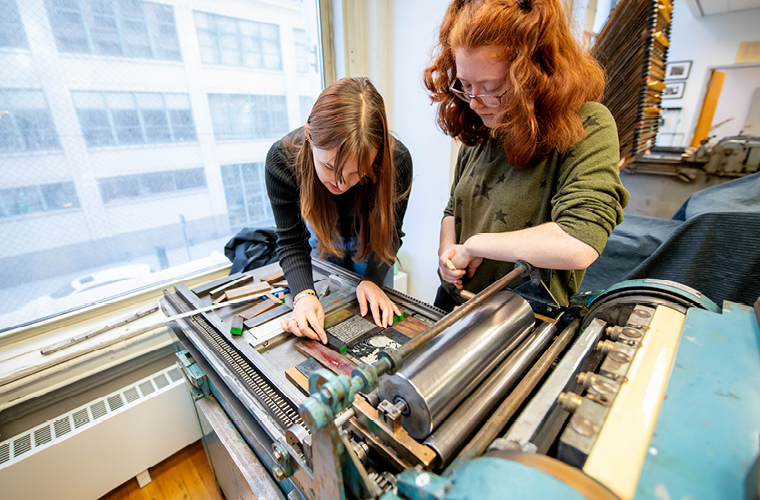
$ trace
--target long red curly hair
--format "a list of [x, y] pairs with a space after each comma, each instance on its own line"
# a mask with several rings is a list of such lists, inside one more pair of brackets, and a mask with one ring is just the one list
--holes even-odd
[[338, 236], [338, 212], [333, 196], [317, 177], [311, 145], [320, 149], [337, 149], [334, 161], [336, 183], [341, 178], [344, 166], [349, 158], [357, 158], [360, 181], [354, 187], [358, 227], [354, 228], [358, 234], [359, 247], [353, 260], [361, 260], [373, 253], [379, 259], [392, 265], [396, 257], [394, 246], [397, 242], [395, 203], [407, 193], [396, 193], [396, 170], [393, 157], [394, 139], [390, 134], [383, 98], [368, 78], [361, 77], [340, 79], [327, 87], [316, 100], [305, 126], [305, 141], [300, 145], [296, 160], [300, 189], [300, 203], [302, 216], [311, 226], [318, 239], [317, 251], [322, 258], [329, 254], [344, 255]]
[[[543, 158], [553, 151], [564, 151], [581, 140], [585, 133], [577, 111], [584, 102], [600, 100], [604, 90], [605, 78], [602, 68], [571, 34], [567, 14], [561, 0], [455, 0], [449, 5], [440, 28], [439, 39], [432, 63], [424, 72], [424, 82], [433, 101], [438, 103], [437, 122], [444, 132], [470, 146], [483, 142], [490, 135], [501, 139], [508, 160], [517, 167], [525, 167], [533, 158]], [[503, 56], [510, 70], [504, 76], [506, 94], [502, 97], [503, 109], [497, 118], [498, 125], [489, 130], [475, 112], [448, 89], [457, 83], [455, 49], [471, 49], [483, 46], [496, 46], [503, 49]]]

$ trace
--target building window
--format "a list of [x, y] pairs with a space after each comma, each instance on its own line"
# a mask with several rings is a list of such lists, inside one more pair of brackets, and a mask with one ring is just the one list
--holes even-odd
[[255, 22], [195, 11], [194, 15], [202, 63], [280, 70], [282, 69], [282, 61], [280, 47], [279, 26], [274, 24]]
[[80, 205], [73, 182], [66, 182], [62, 183], [45, 184], [6, 189], [0, 189], [0, 217], [9, 217], [23, 215], [31, 213], [63, 210], [80, 207]]
[[21, 48], [27, 48], [28, 45], [23, 26], [16, 5], [15, 0], [0, 0], [0, 47]]
[[45, 97], [41, 90], [10, 89], [0, 89], [0, 152], [30, 151], [60, 149], [59, 141]]
[[306, 31], [301, 29], [294, 29], [294, 38], [296, 62], [296, 68], [299, 73], [308, 73], [309, 69], [309, 48], [306, 33]]
[[276, 138], [283, 135], [289, 131], [285, 96], [251, 95], [217, 94], [208, 94], [214, 132], [216, 140], [241, 139], [253, 139]]
[[45, 0], [50, 21], [59, 52], [83, 53], [104, 55], [180, 61], [181, 55], [172, 6], [136, 0]]
[[264, 171], [264, 163], [248, 163], [244, 164], [222, 165], [221, 169], [228, 214], [231, 227], [235, 230], [242, 227], [253, 225], [273, 225], [273, 220], [271, 208], [265, 186]]
[[196, 141], [197, 138], [188, 94], [128, 92], [89, 92], [71, 91], [79, 118], [81, 129], [88, 147], [136, 144]]
[[111, 177], [98, 179], [98, 184], [103, 202], [108, 203], [122, 200], [154, 196], [172, 192], [189, 190], [207, 187], [205, 175], [203, 168], [188, 169]]

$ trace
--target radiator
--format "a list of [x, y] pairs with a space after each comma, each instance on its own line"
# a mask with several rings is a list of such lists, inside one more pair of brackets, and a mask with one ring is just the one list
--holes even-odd
[[59, 500], [97, 499], [119, 485], [199, 439], [201, 435], [193, 405], [182, 375], [176, 367], [171, 366], [109, 395], [97, 399], [21, 434], [0, 442], [0, 489], [3, 500], [55, 498]]

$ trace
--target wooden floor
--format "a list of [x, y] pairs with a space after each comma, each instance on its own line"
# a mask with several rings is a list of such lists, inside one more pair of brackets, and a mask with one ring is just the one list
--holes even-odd
[[223, 498], [216, 488], [214, 477], [206, 457], [202, 443], [200, 440], [181, 450], [148, 470], [152, 481], [141, 489], [134, 477], [102, 497], [101, 500], [219, 500]]

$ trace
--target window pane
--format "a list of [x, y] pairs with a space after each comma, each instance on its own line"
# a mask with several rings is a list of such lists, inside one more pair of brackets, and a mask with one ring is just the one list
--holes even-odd
[[204, 171], [202, 168], [197, 168], [174, 172], [174, 179], [177, 190], [190, 189], [206, 187], [206, 183]]
[[0, 102], [3, 106], [0, 110], [0, 151], [31, 151], [60, 149], [58, 138], [43, 92], [38, 90], [12, 89], [0, 89]]
[[145, 174], [140, 178], [144, 193], [158, 193], [167, 192], [175, 190], [174, 185], [172, 172], [158, 172], [160, 173]]
[[23, 26], [19, 16], [15, 0], [0, 0], [0, 47], [27, 48], [27, 42]]
[[48, 210], [63, 210], [73, 208], [79, 208], [80, 205], [73, 182], [43, 185], [42, 190], [43, 196]]

